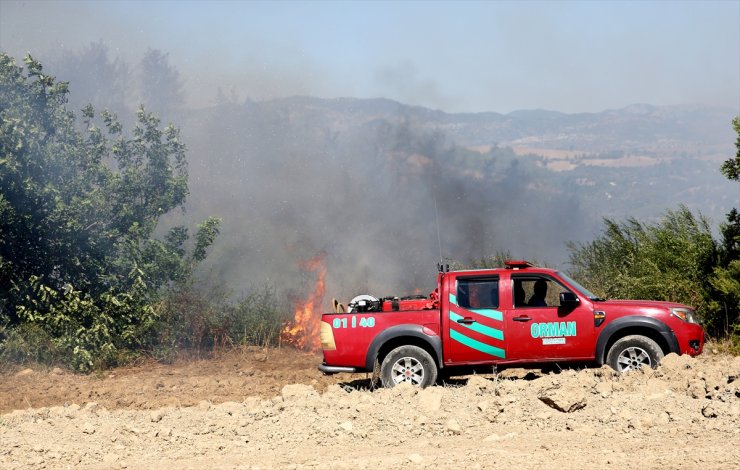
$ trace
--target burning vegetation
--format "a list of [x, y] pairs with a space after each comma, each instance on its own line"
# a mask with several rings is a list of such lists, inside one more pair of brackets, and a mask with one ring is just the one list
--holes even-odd
[[317, 255], [301, 264], [301, 269], [305, 272], [315, 273], [316, 278], [311, 293], [304, 299], [296, 300], [294, 304], [294, 320], [285, 325], [281, 333], [281, 343], [289, 344], [303, 350], [314, 352], [320, 350], [320, 339], [319, 335], [323, 301], [325, 293], [325, 285], [327, 270], [326, 261], [327, 253], [322, 251]]

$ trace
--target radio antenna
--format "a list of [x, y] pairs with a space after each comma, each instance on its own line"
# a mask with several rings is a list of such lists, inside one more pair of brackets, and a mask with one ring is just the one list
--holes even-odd
[[440, 266], [443, 266], [443, 259], [440, 232], [439, 216], [437, 202], [436, 193], [433, 193], [433, 196], [435, 208], [435, 214], [436, 228], [438, 241], [440, 260]]

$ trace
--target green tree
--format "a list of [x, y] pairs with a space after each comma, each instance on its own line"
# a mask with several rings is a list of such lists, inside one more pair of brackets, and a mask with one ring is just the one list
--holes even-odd
[[730, 158], [724, 162], [721, 167], [721, 172], [729, 179], [735, 181], [740, 181], [740, 116], [738, 116], [733, 119], [732, 124], [733, 128], [737, 134], [735, 145], [737, 150], [734, 158]]
[[25, 57], [26, 71], [6, 54], [0, 54], [0, 323], [11, 329], [29, 326], [46, 333], [76, 368], [84, 369], [114, 363], [119, 352], [141, 348], [151, 335], [157, 319], [154, 307], [163, 289], [188, 277], [218, 233], [219, 220], [211, 218], [199, 227], [194, 250], [187, 251], [188, 231], [183, 227], [172, 228], [161, 240], [153, 237], [161, 216], [184, 204], [188, 192], [185, 147], [175, 126], [159, 129], [159, 119], [141, 108], [130, 135], [125, 134], [115, 115], [105, 111], [97, 115], [91, 105], [83, 110], [81, 123], [65, 107], [69, 85], [44, 72], [40, 63], [29, 56]]
[[[714, 307], [724, 321], [724, 333], [735, 337], [736, 343], [740, 343], [740, 318], [740, 213], [734, 207], [727, 215], [727, 221], [720, 226], [721, 239], [719, 246], [719, 260], [711, 279], [711, 284], [716, 290], [718, 295], [713, 299]], [[732, 121], [733, 128], [737, 134], [735, 145], [736, 149], [736, 156], [727, 160], [721, 166], [722, 173], [729, 179], [733, 181], [740, 181], [740, 115]]]

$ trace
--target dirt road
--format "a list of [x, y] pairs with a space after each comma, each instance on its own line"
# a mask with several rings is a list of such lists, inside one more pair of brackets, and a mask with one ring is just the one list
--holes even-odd
[[408, 387], [370, 391], [358, 389], [369, 384], [359, 376], [322, 377], [315, 369], [316, 356], [285, 350], [249, 350], [212, 360], [170, 365], [148, 365], [117, 370], [99, 377], [35, 371], [16, 371], [1, 376], [0, 397], [0, 468], [398, 468], [402, 467], [483, 468], [527, 467], [532, 468], [736, 468], [740, 459], [740, 358], [708, 355], [697, 359], [669, 355], [657, 370], [639, 371], [616, 378], [609, 369], [567, 370], [557, 374], [510, 370], [494, 375], [477, 375], [448, 386], [419, 390]]

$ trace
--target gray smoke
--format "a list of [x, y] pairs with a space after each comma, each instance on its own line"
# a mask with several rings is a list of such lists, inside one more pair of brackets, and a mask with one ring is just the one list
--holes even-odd
[[328, 255], [328, 295], [344, 300], [364, 291], [375, 295], [408, 294], [418, 289], [425, 293], [433, 288], [440, 251], [437, 236], [437, 212], [443, 257], [463, 261], [507, 249], [517, 256], [562, 261], [565, 241], [577, 238], [586, 221], [576, 201], [559, 191], [547, 192], [522, 169], [519, 160], [490, 154], [481, 155], [458, 147], [441, 133], [420, 131], [401, 105], [372, 119], [365, 110], [353, 114], [353, 107], [368, 107], [374, 104], [357, 100], [338, 100], [331, 105], [307, 97], [264, 102], [218, 105], [186, 120], [182, 128], [190, 147], [191, 200], [188, 213], [196, 219], [215, 214], [224, 218], [223, 231], [204, 271], [216, 283], [225, 282], [236, 289], [267, 281], [289, 290], [300, 288], [299, 264], [324, 250]]

